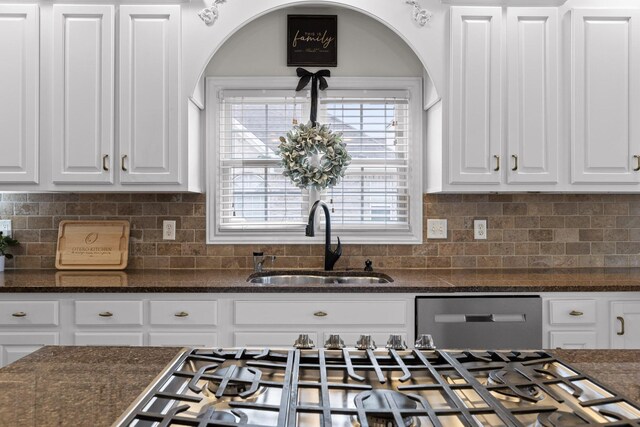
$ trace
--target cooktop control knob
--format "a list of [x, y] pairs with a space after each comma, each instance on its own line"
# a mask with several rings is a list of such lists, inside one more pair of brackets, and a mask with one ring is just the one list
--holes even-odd
[[345, 344], [338, 334], [330, 334], [326, 342], [324, 347], [327, 349], [333, 350], [337, 350], [341, 349], [345, 347]]
[[310, 349], [315, 347], [315, 346], [314, 342], [310, 339], [308, 334], [300, 334], [299, 336], [293, 344], [294, 348], [299, 349]]
[[370, 349], [372, 350], [377, 348], [376, 344], [371, 335], [360, 335], [360, 337], [356, 343], [356, 348], [360, 350], [365, 350]]
[[436, 348], [434, 341], [431, 335], [429, 334], [421, 334], [416, 341], [414, 347], [419, 350], [435, 350]]
[[386, 348], [390, 349], [399, 350], [403, 350], [407, 349], [407, 346], [405, 341], [403, 340], [401, 335], [393, 334], [392, 333], [389, 337], [388, 342], [387, 340]]

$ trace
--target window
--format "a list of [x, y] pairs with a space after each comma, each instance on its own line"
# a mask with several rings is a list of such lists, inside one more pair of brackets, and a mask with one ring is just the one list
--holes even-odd
[[[336, 186], [321, 192], [298, 189], [283, 175], [278, 153], [279, 137], [285, 135], [294, 123], [308, 120], [310, 99], [307, 91], [294, 92], [297, 79], [282, 79], [208, 78], [207, 83], [208, 210], [207, 208], [208, 243], [309, 243], [304, 233], [310, 206], [317, 199], [323, 199], [330, 207], [333, 228], [344, 243], [420, 243], [422, 238], [422, 116], [419, 79], [361, 79], [331, 78], [329, 89], [320, 93], [319, 122], [330, 124], [333, 130], [343, 133], [352, 161], [343, 180]], [[318, 225], [323, 229], [324, 215]], [[316, 239], [322, 240], [321, 232]]]

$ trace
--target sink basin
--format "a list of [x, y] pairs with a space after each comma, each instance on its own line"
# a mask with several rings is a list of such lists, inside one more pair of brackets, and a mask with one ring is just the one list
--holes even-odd
[[263, 273], [253, 273], [246, 281], [257, 284], [286, 285], [300, 286], [309, 285], [336, 284], [356, 285], [379, 284], [389, 283], [393, 281], [389, 276], [378, 273], [370, 273], [364, 274], [353, 272], [318, 272], [294, 274], [288, 273], [267, 272]]

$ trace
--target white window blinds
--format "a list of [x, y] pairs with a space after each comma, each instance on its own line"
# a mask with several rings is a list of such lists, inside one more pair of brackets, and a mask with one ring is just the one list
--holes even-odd
[[253, 91], [226, 91], [222, 93], [219, 123], [218, 166], [218, 229], [286, 229], [303, 227], [309, 208], [308, 192], [296, 188], [282, 173], [282, 169], [279, 165], [280, 158], [277, 153], [279, 138], [291, 128], [293, 122], [303, 116], [303, 107], [306, 100], [297, 100], [276, 91], [258, 95]]
[[356, 97], [346, 91], [345, 96], [333, 96], [323, 99], [321, 103], [322, 121], [330, 124], [333, 130], [342, 132], [352, 160], [344, 178], [339, 185], [327, 190], [323, 195], [323, 199], [330, 204], [332, 215], [332, 224], [337, 229], [368, 229], [372, 230], [391, 229], [409, 229], [409, 174], [410, 138], [408, 94], [403, 92], [398, 93], [382, 91]]

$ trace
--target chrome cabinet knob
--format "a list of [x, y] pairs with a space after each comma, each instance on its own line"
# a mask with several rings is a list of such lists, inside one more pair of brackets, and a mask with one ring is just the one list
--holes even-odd
[[345, 347], [345, 344], [338, 334], [331, 334], [326, 341], [324, 347], [327, 349], [333, 350], [337, 350], [341, 349]]
[[299, 349], [310, 349], [315, 347], [314, 343], [310, 338], [308, 334], [300, 334], [296, 340], [293, 345], [294, 348]]
[[360, 350], [365, 350], [370, 349], [372, 350], [377, 348], [376, 344], [371, 335], [360, 335], [360, 337], [357, 341], [355, 347]]
[[386, 348], [390, 349], [399, 350], [403, 350], [407, 349], [407, 346], [405, 341], [403, 340], [401, 335], [395, 334], [391, 334], [389, 337], [388, 342], [387, 340]]
[[429, 334], [421, 334], [415, 342], [415, 346], [414, 344], [415, 349], [422, 350], [432, 350], [436, 349], [432, 336]]

